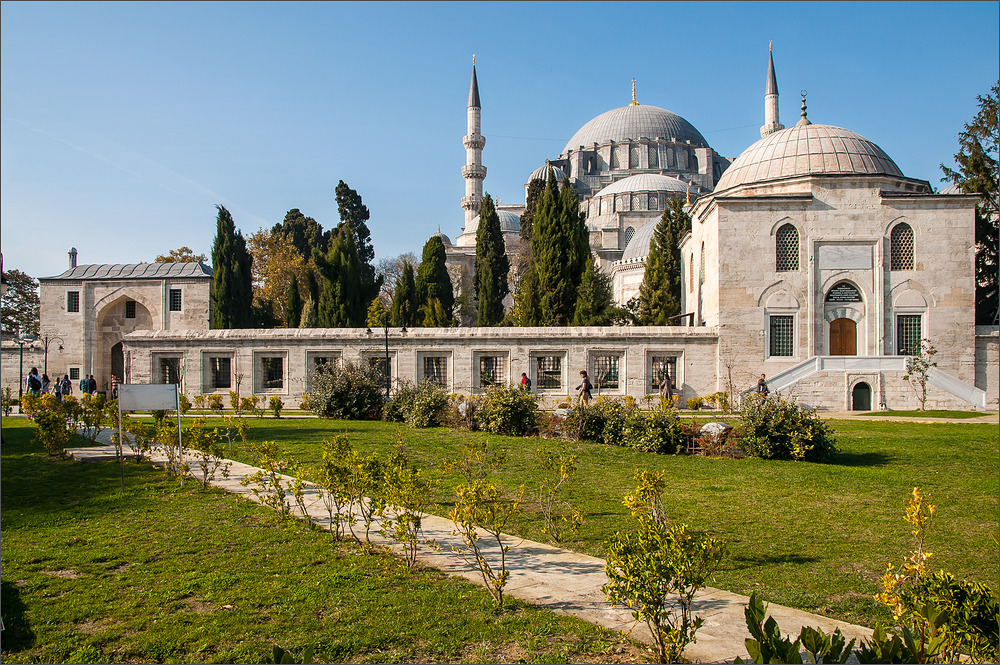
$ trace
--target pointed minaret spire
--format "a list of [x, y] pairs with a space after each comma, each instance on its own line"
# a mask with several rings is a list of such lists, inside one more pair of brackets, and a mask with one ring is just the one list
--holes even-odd
[[760, 128], [761, 138], [765, 137], [779, 130], [784, 129], [784, 125], [779, 123], [778, 100], [779, 96], [774, 67], [771, 43], [769, 43], [769, 60], [765, 92], [765, 120], [764, 125]]
[[639, 105], [636, 99], [636, 80], [634, 77], [632, 80], [632, 99], [629, 105], [634, 106]]
[[465, 195], [461, 200], [461, 205], [464, 211], [466, 227], [477, 214], [483, 197], [483, 181], [486, 175], [486, 169], [482, 164], [482, 151], [486, 142], [485, 138], [481, 133], [481, 105], [475, 63], [475, 55], [473, 55], [473, 65], [467, 110], [467, 135], [463, 137], [463, 144], [467, 152], [467, 159], [466, 164], [462, 169], [462, 174], [466, 184]]

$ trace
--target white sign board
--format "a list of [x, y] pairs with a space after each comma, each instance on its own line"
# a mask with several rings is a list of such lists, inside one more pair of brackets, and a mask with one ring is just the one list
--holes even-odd
[[124, 411], [167, 410], [178, 410], [178, 386], [174, 384], [119, 384], [118, 389], [119, 410]]
[[818, 246], [819, 262], [819, 269], [824, 270], [871, 270], [873, 265], [873, 248], [869, 245], [846, 244], [842, 245], [829, 244]]

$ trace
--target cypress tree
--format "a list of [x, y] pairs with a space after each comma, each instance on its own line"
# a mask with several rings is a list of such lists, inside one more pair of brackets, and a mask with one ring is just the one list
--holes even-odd
[[589, 236], [583, 214], [579, 208], [579, 197], [567, 178], [563, 182], [560, 192], [560, 202], [561, 222], [565, 232], [570, 239], [571, 255], [570, 269], [574, 287], [578, 288], [588, 265], [592, 263]]
[[328, 252], [325, 256], [314, 250], [313, 259], [322, 280], [322, 290], [317, 309], [319, 327], [358, 327], [364, 324], [366, 312], [365, 303], [358, 288], [361, 265], [354, 242], [354, 234], [347, 224], [341, 224]]
[[416, 316], [418, 307], [417, 293], [413, 265], [404, 259], [402, 272], [395, 285], [392, 304], [392, 326], [412, 326], [416, 324]]
[[252, 276], [251, 271], [252, 261], [242, 233], [236, 231], [234, 222], [229, 212], [222, 206], [218, 206], [217, 231], [212, 250], [213, 276], [212, 299], [212, 328], [247, 328], [251, 326], [252, 312]]
[[684, 202], [678, 197], [671, 199], [659, 222], [651, 239], [644, 275], [639, 294], [639, 316], [641, 325], [667, 325], [670, 319], [680, 314], [681, 290], [681, 275], [679, 240], [691, 227], [690, 216], [683, 210]]
[[426, 311], [428, 304], [434, 299], [438, 299], [445, 314], [445, 321], [442, 325], [450, 325], [455, 298], [452, 284], [446, 265], [446, 253], [443, 243], [439, 237], [433, 235], [426, 243], [423, 249], [421, 262], [417, 270], [416, 283], [417, 301], [421, 305], [417, 316], [418, 320], [426, 319]]
[[425, 303], [423, 325], [425, 327], [447, 327], [449, 324], [449, 318], [439, 298], [431, 298]]
[[608, 325], [613, 317], [613, 288], [610, 276], [597, 269], [592, 259], [588, 263], [581, 280], [573, 321], [574, 326], [589, 326]]
[[285, 305], [285, 325], [289, 328], [297, 328], [300, 324], [303, 302], [299, 290], [297, 278], [296, 274], [293, 272], [289, 283], [288, 294]]
[[538, 289], [538, 275], [535, 267], [531, 266], [521, 279], [515, 296], [516, 322], [517, 326], [538, 326], [542, 325], [539, 294]]
[[563, 326], [571, 322], [576, 300], [576, 289], [578, 282], [574, 283], [573, 276], [577, 262], [577, 240], [569, 235], [567, 221], [553, 173], [550, 169], [545, 189], [540, 197], [534, 218], [532, 236], [532, 250], [537, 271], [542, 325]]
[[311, 295], [308, 295], [303, 305], [300, 322], [298, 327], [301, 329], [314, 328], [318, 327], [318, 318], [316, 302], [312, 299]]
[[382, 285], [382, 278], [377, 275], [373, 264], [375, 253], [371, 240], [371, 235], [367, 223], [370, 218], [370, 213], [367, 207], [363, 204], [362, 197], [342, 180], [340, 180], [335, 191], [339, 215], [342, 222], [347, 224], [354, 233], [354, 239], [356, 250], [360, 263], [359, 280], [362, 302], [368, 302], [377, 295]]
[[520, 218], [520, 235], [522, 239], [530, 243], [532, 238], [533, 222], [539, 198], [544, 190], [546, 184], [545, 180], [536, 178], [530, 181], [528, 185], [526, 197], [525, 209]]
[[501, 322], [504, 316], [504, 298], [509, 294], [508, 277], [510, 267], [498, 216], [491, 196], [487, 193], [481, 204], [476, 239], [476, 252], [474, 278], [474, 293], [477, 309], [477, 323], [481, 326], [494, 326]]

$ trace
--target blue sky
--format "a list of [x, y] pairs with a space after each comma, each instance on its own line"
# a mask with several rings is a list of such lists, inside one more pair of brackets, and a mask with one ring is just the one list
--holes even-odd
[[43, 277], [64, 271], [68, 246], [78, 247], [81, 263], [139, 263], [183, 244], [210, 254], [217, 204], [226, 205], [244, 235], [281, 221], [288, 210], [297, 207], [329, 228], [338, 222], [333, 188], [341, 178], [358, 191], [372, 212], [370, 226], [378, 258], [419, 250], [437, 227], [453, 238], [461, 231], [465, 119], [472, 54], [476, 53], [483, 110], [485, 189], [506, 203], [522, 202], [524, 180], [548, 158], [558, 156], [569, 137], [590, 118], [630, 101], [631, 78], [637, 78], [637, 100], [683, 115], [722, 154], [733, 158], [760, 137], [768, 40], [773, 40], [783, 122], [789, 126], [798, 118], [799, 90], [807, 88], [810, 120], [849, 128], [882, 146], [906, 174], [940, 185], [940, 162], [951, 163], [958, 133], [999, 74], [998, 3], [973, 3], [50, 3], [5, 2], [0, 5], [0, 204], [3, 265]]

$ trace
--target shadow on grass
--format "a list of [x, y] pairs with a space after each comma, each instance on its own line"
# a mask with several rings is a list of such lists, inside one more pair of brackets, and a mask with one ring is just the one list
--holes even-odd
[[4, 580], [0, 586], [0, 613], [3, 623], [2, 651], [6, 653], [18, 652], [32, 647], [35, 642], [35, 635], [25, 616], [25, 607], [20, 596], [20, 589], [14, 584]]
[[894, 459], [885, 453], [877, 452], [854, 453], [846, 452], [838, 452], [830, 459], [826, 463], [832, 465], [854, 467], [881, 467], [886, 466]]
[[739, 556], [730, 557], [731, 565], [727, 567], [734, 570], [749, 568], [755, 568], [761, 566], [789, 564], [800, 565], [814, 563], [820, 561], [817, 557], [794, 554], [783, 554], [779, 555], [766, 555], [749, 557]]

